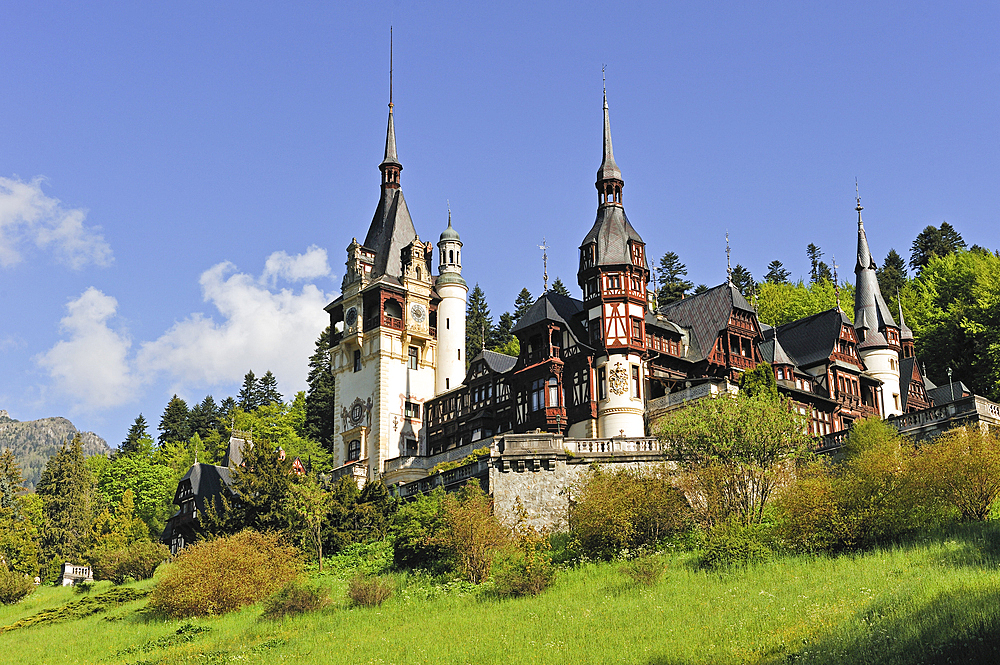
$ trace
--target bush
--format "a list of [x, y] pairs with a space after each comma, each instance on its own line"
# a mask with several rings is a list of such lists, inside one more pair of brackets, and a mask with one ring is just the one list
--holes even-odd
[[365, 607], [374, 607], [379, 606], [391, 596], [393, 591], [392, 586], [389, 582], [378, 577], [367, 578], [362, 576], [356, 576], [349, 582], [348, 597], [355, 605]]
[[510, 555], [500, 557], [493, 571], [493, 577], [496, 595], [503, 597], [517, 597], [538, 595], [554, 582], [556, 571], [549, 558], [545, 553], [533, 548], [514, 550]]
[[609, 473], [595, 466], [577, 491], [577, 497], [570, 510], [570, 528], [585, 554], [607, 559], [628, 551], [654, 547], [667, 538], [689, 528], [692, 521], [692, 512], [682, 492], [674, 487], [666, 469], [662, 468], [650, 475], [627, 469], [619, 469]]
[[235, 535], [188, 546], [178, 555], [174, 563], [166, 568], [152, 593], [149, 605], [152, 609], [173, 617], [184, 617], [225, 613], [258, 602], [301, 574], [302, 564], [296, 548], [281, 543], [278, 536], [272, 533], [262, 534], [249, 529]]
[[662, 579], [666, 566], [665, 560], [657, 556], [642, 556], [624, 563], [619, 569], [635, 583], [647, 587], [655, 586]]
[[987, 519], [991, 508], [1000, 494], [1000, 438], [993, 432], [985, 433], [977, 426], [967, 426], [953, 429], [934, 441], [923, 445], [919, 450], [914, 463], [914, 472], [920, 484], [930, 489], [933, 496], [945, 505], [953, 507], [964, 521], [981, 521]]
[[433, 573], [441, 573], [449, 570], [448, 554], [441, 543], [433, 539], [434, 535], [444, 529], [444, 513], [442, 505], [445, 494], [441, 487], [404, 504], [394, 516], [390, 534], [393, 544], [393, 562], [398, 568], [423, 569]]
[[493, 513], [493, 501], [483, 491], [477, 481], [473, 480], [461, 488], [457, 493], [445, 496], [442, 502], [444, 517], [444, 528], [433, 538], [440, 544], [457, 571], [475, 585], [488, 579], [496, 554], [511, 544], [511, 533], [499, 521]]
[[719, 523], [708, 532], [701, 556], [701, 564], [708, 568], [716, 568], [746, 564], [765, 559], [773, 551], [767, 543], [766, 527], [759, 525], [749, 526], [733, 521]]
[[97, 553], [91, 557], [92, 569], [96, 580], [109, 580], [116, 584], [123, 584], [127, 579], [140, 580], [151, 578], [158, 565], [169, 558], [170, 552], [165, 545], [146, 540], [134, 543], [127, 548]]
[[319, 610], [325, 607], [329, 601], [327, 589], [305, 583], [300, 578], [289, 582], [264, 602], [263, 617], [273, 620]]
[[15, 603], [19, 601], [33, 592], [35, 587], [33, 581], [23, 574], [14, 571], [10, 571], [4, 563], [0, 563], [0, 603], [7, 605]]

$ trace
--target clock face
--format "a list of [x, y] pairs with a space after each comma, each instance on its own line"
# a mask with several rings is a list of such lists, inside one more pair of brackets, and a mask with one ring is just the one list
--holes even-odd
[[352, 327], [356, 324], [358, 316], [357, 308], [352, 307], [347, 310], [345, 317], [345, 323], [348, 327]]
[[423, 305], [418, 303], [416, 303], [410, 306], [410, 313], [411, 317], [414, 321], [418, 323], [423, 322], [426, 315], [426, 311]]

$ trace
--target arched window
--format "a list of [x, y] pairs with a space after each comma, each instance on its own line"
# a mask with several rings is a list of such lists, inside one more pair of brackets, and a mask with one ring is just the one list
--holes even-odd
[[399, 319], [402, 319], [402, 307], [398, 300], [391, 299], [385, 301], [384, 310], [386, 316]]
[[548, 407], [559, 407], [559, 394], [558, 381], [555, 376], [551, 376], [548, 380]]
[[347, 462], [356, 461], [360, 458], [361, 448], [361, 444], [360, 440], [356, 439], [348, 442], [347, 457]]
[[449, 263], [454, 263], [454, 252], [453, 250], [449, 250]]

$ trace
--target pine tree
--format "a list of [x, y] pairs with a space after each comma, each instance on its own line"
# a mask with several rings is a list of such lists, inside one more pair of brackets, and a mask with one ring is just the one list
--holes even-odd
[[911, 244], [910, 266], [919, 274], [932, 258], [945, 256], [966, 247], [966, 243], [958, 232], [947, 222], [943, 222], [939, 229], [933, 226], [927, 226]]
[[44, 557], [49, 565], [45, 575], [52, 580], [63, 561], [80, 561], [83, 554], [93, 511], [94, 479], [84, 459], [81, 439], [78, 434], [71, 442], [65, 443], [47, 464], [36, 487], [36, 493], [43, 501], [45, 520], [42, 530], [41, 544]]
[[807, 247], [806, 251], [810, 262], [810, 282], [817, 282], [824, 279], [831, 280], [830, 271], [826, 263], [821, 260], [823, 253], [821, 249], [817, 245], [810, 243]]
[[142, 448], [142, 442], [151, 438], [148, 432], [148, 424], [141, 412], [130, 427], [125, 440], [119, 448], [118, 455], [128, 455], [136, 452], [140, 452]]
[[16, 499], [18, 492], [22, 489], [23, 481], [20, 467], [11, 449], [5, 449], [0, 456], [0, 511], [16, 511]]
[[488, 344], [493, 331], [493, 324], [485, 294], [477, 283], [470, 296], [467, 307], [466, 326], [466, 359], [467, 363], [477, 356], [484, 348], [484, 343]]
[[892, 298], [897, 293], [901, 291], [906, 283], [907, 279], [906, 265], [904, 260], [894, 249], [890, 249], [881, 267], [877, 269], [877, 277], [881, 292], [885, 298]]
[[788, 270], [784, 269], [782, 262], [778, 260], [773, 260], [768, 266], [768, 272], [765, 276], [765, 281], [772, 284], [787, 284], [790, 273]]
[[190, 414], [190, 426], [192, 434], [197, 434], [202, 438], [207, 437], [211, 432], [218, 431], [219, 425], [219, 408], [216, 404], [212, 395], [207, 395], [202, 402], [191, 409]]
[[186, 442], [191, 436], [190, 413], [186, 402], [175, 394], [168, 403], [160, 422], [158, 429], [161, 433], [157, 439], [161, 446], [167, 442]]
[[755, 286], [755, 283], [751, 273], [745, 268], [741, 264], [737, 264], [732, 273], [732, 280], [733, 284], [745, 298], [750, 299]]
[[516, 322], [512, 314], [508, 312], [504, 312], [494, 330], [490, 345], [488, 347], [490, 350], [502, 353], [508, 353], [512, 345], [517, 343], [516, 337], [511, 332]]
[[688, 274], [685, 264], [681, 263], [677, 254], [673, 252], [667, 252], [661, 257], [659, 266], [657, 270], [660, 280], [660, 286], [657, 296], [657, 305], [665, 305], [680, 299], [692, 288], [693, 283], [681, 278]]
[[225, 435], [230, 427], [234, 411], [237, 409], [237, 404], [234, 398], [230, 396], [223, 400], [219, 407], [219, 414], [218, 419], [219, 421], [218, 430], [220, 434]]
[[243, 464], [235, 473], [233, 488], [238, 500], [226, 499], [223, 511], [230, 513], [227, 520], [228, 529], [237, 531], [248, 527], [262, 532], [284, 530], [288, 524], [285, 511], [286, 501], [292, 479], [291, 467], [293, 460], [289, 455], [282, 461], [279, 449], [261, 438], [244, 451]]
[[307, 436], [322, 444], [326, 449], [332, 451], [334, 446], [334, 424], [335, 382], [330, 354], [330, 336], [331, 330], [328, 326], [320, 335], [315, 344], [315, 351], [309, 359], [309, 372], [307, 377], [308, 389], [306, 399], [306, 408], [305, 427]]
[[515, 322], [520, 320], [523, 315], [534, 305], [534, 299], [530, 292], [527, 288], [522, 288], [515, 301], [515, 309], [513, 316]]
[[555, 280], [550, 290], [554, 292], [567, 297], [572, 297], [569, 291], [565, 285], [558, 276]]
[[258, 386], [259, 402], [258, 406], [264, 406], [283, 403], [283, 396], [278, 392], [276, 378], [270, 370], [267, 370], [265, 374], [260, 380]]
[[252, 412], [261, 405], [260, 398], [260, 391], [259, 382], [251, 369], [245, 376], [243, 384], [237, 398], [238, 406], [244, 411], [248, 413]]
[[693, 290], [693, 295], [698, 295], [705, 292], [709, 290], [709, 287], [705, 284], [700, 284]]

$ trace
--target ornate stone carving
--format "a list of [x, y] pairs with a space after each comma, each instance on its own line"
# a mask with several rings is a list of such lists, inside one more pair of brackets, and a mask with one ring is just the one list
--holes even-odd
[[609, 373], [609, 388], [612, 393], [618, 395], [623, 395], [628, 389], [628, 384], [629, 378], [627, 369], [623, 367], [621, 362], [616, 362], [615, 366]]

